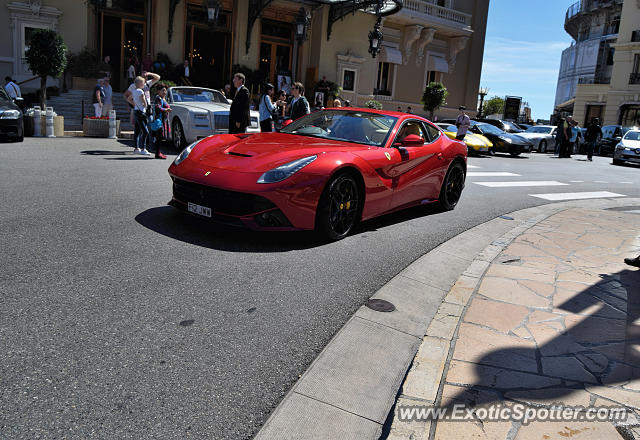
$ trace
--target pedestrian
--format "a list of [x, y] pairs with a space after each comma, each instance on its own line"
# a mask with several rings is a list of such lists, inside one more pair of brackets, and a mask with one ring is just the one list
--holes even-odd
[[635, 258], [625, 258], [624, 261], [627, 264], [631, 266], [640, 268], [640, 256], [639, 256]]
[[293, 98], [290, 105], [290, 119], [295, 120], [305, 115], [310, 113], [310, 108], [309, 103], [304, 95], [304, 85], [300, 82], [295, 82], [291, 87], [291, 91]]
[[[133, 126], [134, 124], [134, 139], [138, 139], [139, 135], [139, 124], [136, 123], [135, 110], [135, 103], [133, 100], [133, 92], [137, 89], [135, 83], [130, 85], [123, 95], [124, 98], [128, 103], [131, 109], [130, 114], [130, 121]], [[150, 90], [152, 86], [160, 80], [160, 76], [154, 73], [148, 72], [143, 72], [143, 76], [142, 76], [144, 84], [143, 89], [145, 95], [148, 103], [152, 102], [151, 101], [150, 96]]]
[[275, 106], [272, 101], [272, 97], [274, 94], [274, 87], [271, 83], [267, 83], [265, 87], [265, 93], [261, 96], [259, 107], [260, 127], [262, 132], [273, 132], [274, 114], [276, 114], [277, 119], [278, 103]]
[[153, 63], [153, 59], [151, 53], [147, 53], [143, 58], [142, 63], [142, 69], [145, 71], [150, 71], [152, 68]]
[[13, 79], [9, 76], [5, 76], [5, 90], [11, 99], [21, 98], [21, 90], [18, 84], [15, 83]]
[[112, 72], [111, 59], [109, 55], [106, 55], [103, 60], [103, 69], [105, 73], [105, 76], [109, 78], [112, 76]]
[[580, 131], [578, 127], [577, 121], [572, 119], [570, 122], [570, 126], [569, 130], [570, 136], [567, 149], [566, 156], [567, 158], [571, 158], [571, 155], [577, 151], [576, 145], [579, 145]]
[[342, 107], [342, 104], [340, 99], [336, 96], [335, 95], [335, 99], [333, 101], [333, 107], [339, 108]]
[[459, 108], [459, 115], [457, 116], [455, 126], [457, 127], [456, 140], [463, 140], [465, 137], [470, 127], [471, 123], [469, 116], [465, 113], [466, 107], [461, 105]]
[[245, 86], [245, 75], [239, 72], [233, 76], [232, 81], [236, 90], [234, 98], [229, 111], [229, 134], [241, 133], [245, 133], [250, 121], [250, 95], [249, 91]]
[[568, 116], [565, 118], [560, 118], [557, 126], [556, 137], [556, 149], [559, 158], [565, 158], [567, 154], [569, 141], [571, 137], [570, 130], [570, 125], [572, 121], [572, 116]]
[[155, 118], [160, 119], [162, 124], [161, 128], [152, 134], [154, 136], [155, 156], [156, 159], [166, 159], [166, 155], [161, 152], [161, 145], [164, 140], [170, 139], [171, 133], [171, 129], [169, 121], [169, 113], [171, 112], [171, 108], [166, 99], [167, 91], [168, 89], [166, 84], [159, 84], [157, 88], [157, 95], [155, 98], [154, 104]]
[[110, 84], [110, 80], [107, 76], [103, 80], [103, 87], [104, 97], [101, 116], [109, 116], [109, 112], [113, 109], [113, 105], [112, 98], [113, 94], [112, 87]]
[[602, 137], [603, 133], [599, 123], [599, 118], [592, 118], [591, 122], [587, 128], [585, 138], [587, 145], [587, 155], [588, 161], [592, 161], [593, 153], [596, 145]]
[[407, 112], [405, 113], [412, 114], [412, 110], [411, 106], [408, 106], [407, 108]]
[[144, 90], [145, 79], [140, 76], [135, 78], [134, 82], [135, 88], [131, 95], [134, 105], [135, 122], [137, 130], [136, 145], [134, 151], [134, 153], [145, 155], [150, 155], [148, 148], [150, 140], [150, 133], [148, 121], [148, 111], [150, 103]]
[[133, 57], [129, 61], [129, 65], [127, 71], [127, 75], [128, 83], [129, 87], [133, 85], [134, 85], [134, 81], [136, 77], [136, 65]]
[[102, 109], [104, 100], [103, 79], [98, 79], [96, 86], [95, 86], [92, 98], [92, 102], [94, 107], [94, 113], [96, 118], [100, 118], [102, 115]]
[[351, 107], [350, 100], [345, 100], [344, 103], [344, 107]]
[[398, 112], [402, 112], [402, 110], [401, 106], [398, 106], [397, 109]]
[[180, 78], [182, 82], [183, 85], [191, 86], [192, 84], [190, 80], [190, 79], [192, 72], [189, 64], [189, 60], [185, 59], [180, 69]]
[[231, 85], [229, 84], [225, 84], [224, 88], [224, 92], [223, 92], [226, 98], [229, 99], [231, 98]]

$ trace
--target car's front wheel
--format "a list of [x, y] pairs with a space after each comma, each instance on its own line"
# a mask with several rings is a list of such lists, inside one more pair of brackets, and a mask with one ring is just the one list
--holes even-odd
[[316, 229], [323, 236], [331, 240], [339, 240], [347, 236], [353, 229], [358, 222], [362, 206], [362, 196], [355, 178], [351, 173], [343, 172], [333, 177], [328, 183], [320, 199], [317, 212]]
[[614, 158], [612, 162], [613, 165], [624, 165], [625, 161], [617, 159]]
[[547, 145], [545, 140], [541, 140], [538, 151], [541, 153], [546, 153], [547, 149]]
[[465, 185], [465, 172], [461, 162], [454, 162], [448, 170], [442, 185], [438, 201], [439, 204], [444, 211], [453, 210], [457, 204], [460, 198]]
[[172, 123], [172, 138], [174, 149], [180, 153], [186, 147], [186, 142], [182, 125], [179, 119], [175, 118]]

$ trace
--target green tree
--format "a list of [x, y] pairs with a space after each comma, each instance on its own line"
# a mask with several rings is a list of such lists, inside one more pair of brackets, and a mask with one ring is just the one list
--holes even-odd
[[431, 120], [433, 117], [434, 111], [444, 104], [448, 95], [448, 91], [442, 83], [438, 82], [430, 82], [426, 87], [423, 94], [422, 101], [424, 110], [429, 112]]
[[505, 103], [504, 99], [497, 96], [496, 96], [484, 102], [482, 112], [484, 116], [496, 114], [502, 114], [504, 109], [504, 105]]
[[29, 47], [25, 55], [26, 61], [32, 73], [40, 77], [41, 87], [40, 105], [43, 110], [46, 105], [46, 82], [48, 76], [56, 78], [62, 75], [67, 63], [66, 52], [67, 48], [62, 38], [55, 31], [43, 29], [34, 32], [29, 43]]

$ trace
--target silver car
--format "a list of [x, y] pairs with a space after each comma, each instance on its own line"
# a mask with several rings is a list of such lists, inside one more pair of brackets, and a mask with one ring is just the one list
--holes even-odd
[[555, 141], [555, 136], [557, 128], [556, 126], [546, 125], [537, 125], [529, 128], [524, 132], [518, 134], [518, 136], [525, 138], [534, 144], [534, 149], [537, 151], [542, 153], [555, 151], [556, 142]]
[[[173, 144], [176, 150], [180, 151], [192, 142], [214, 134], [228, 134], [230, 104], [223, 94], [216, 90], [196, 87], [172, 87], [168, 89], [167, 100], [172, 110], [170, 114]], [[250, 111], [250, 125], [246, 132], [260, 132], [259, 121], [259, 113], [255, 111]]]
[[616, 146], [614, 151], [613, 162], [614, 165], [621, 165], [627, 162], [631, 163], [640, 164], [640, 130], [636, 129], [630, 129], [622, 138]]

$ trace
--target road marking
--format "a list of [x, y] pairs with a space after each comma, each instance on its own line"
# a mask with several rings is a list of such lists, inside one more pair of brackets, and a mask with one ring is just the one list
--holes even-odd
[[594, 181], [594, 183], [604, 183], [605, 184], [609, 182], [604, 181]]
[[473, 182], [473, 183], [484, 186], [489, 187], [525, 187], [548, 186], [568, 186], [568, 184], [556, 181], [504, 181], [500, 182]]
[[584, 183], [584, 181], [575, 180], [571, 180], [573, 181], [570, 181], [570, 183]]
[[628, 211], [624, 211], [624, 212], [629, 213], [640, 214], [640, 210], [632, 210]]
[[619, 183], [623, 184], [633, 184], [633, 182], [625, 181]]
[[535, 194], [528, 194], [531, 196], [548, 200], [553, 201], [571, 200], [580, 199], [607, 198], [622, 197], [626, 197], [626, 195], [619, 194], [605, 191], [600, 191], [596, 192], [586, 192], [564, 193]]
[[467, 165], [467, 168], [472, 169], [481, 168], [481, 167], [473, 165]]
[[511, 173], [509, 172], [468, 172], [466, 177], [505, 177], [522, 176], [519, 174]]

